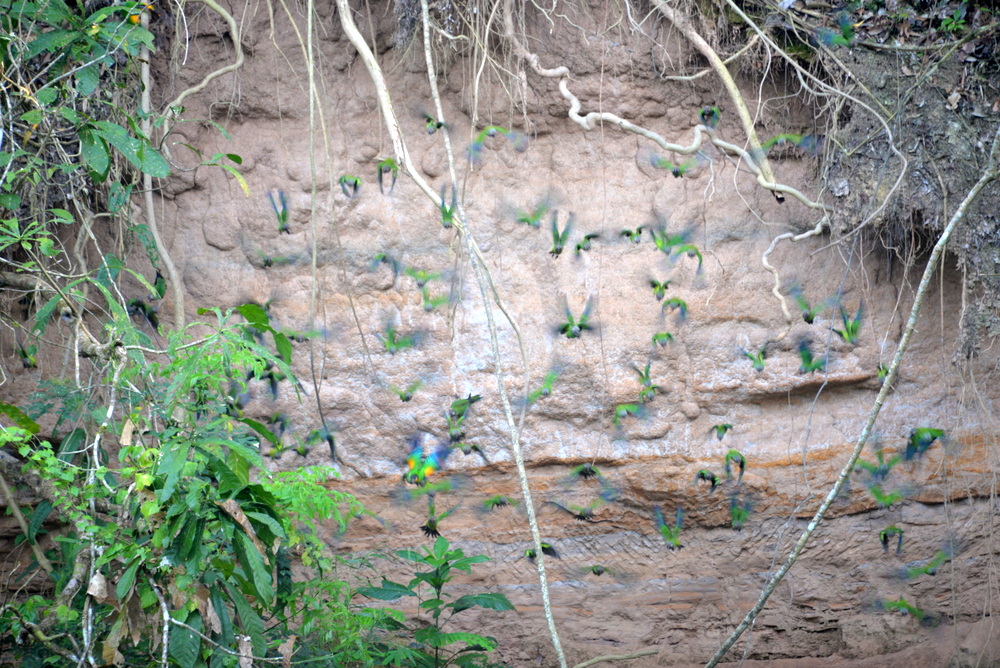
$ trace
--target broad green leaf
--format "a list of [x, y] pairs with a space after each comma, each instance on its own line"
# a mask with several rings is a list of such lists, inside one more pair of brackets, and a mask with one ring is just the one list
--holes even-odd
[[83, 429], [78, 427], [73, 430], [65, 437], [60, 445], [57, 457], [62, 461], [70, 463], [76, 455], [82, 451], [85, 446], [86, 433]]
[[219, 618], [221, 629], [222, 644], [227, 646], [233, 643], [234, 639], [232, 620], [229, 615], [225, 600], [220, 589], [216, 586], [212, 586], [210, 590], [211, 603]]
[[419, 563], [424, 561], [424, 558], [422, 554], [413, 550], [406, 549], [402, 550], [396, 551], [396, 555], [401, 558], [406, 560]]
[[43, 33], [29, 44], [24, 56], [27, 61], [41, 53], [46, 52], [53, 53], [61, 49], [75, 40], [79, 34], [74, 31], [61, 29], [57, 29]]
[[417, 594], [404, 585], [384, 579], [380, 587], [361, 587], [356, 590], [361, 595], [378, 600], [390, 601], [399, 599], [404, 596], [416, 596]]
[[[129, 201], [133, 187], [131, 184], [124, 188], [121, 183], [116, 181], [110, 184], [110, 190], [109, 194], [108, 205], [110, 212], [115, 213], [121, 210], [124, 205]], [[145, 228], [145, 224], [140, 226]], [[140, 227], [138, 224], [136, 227]]]
[[238, 418], [238, 421], [244, 423], [269, 442], [277, 448], [279, 444], [277, 437], [263, 424], [249, 418]]
[[88, 127], [84, 127], [79, 129], [79, 134], [82, 160], [89, 170], [91, 178], [98, 183], [102, 182], [107, 178], [110, 168], [110, 156], [107, 144], [104, 139], [93, 133]]
[[95, 121], [92, 126], [94, 133], [105, 140], [121, 153], [130, 163], [145, 173], [158, 178], [164, 178], [170, 174], [169, 166], [166, 162], [146, 141], [140, 140], [128, 134], [127, 130], [121, 126], [105, 121]]
[[32, 109], [20, 115], [21, 120], [30, 125], [37, 125], [41, 123], [43, 116], [43, 112], [39, 109]]
[[15, 194], [0, 194], [0, 206], [12, 211], [16, 211], [21, 205], [21, 198]]
[[264, 625], [263, 621], [250, 605], [246, 598], [227, 581], [222, 581], [236, 610], [242, 626], [242, 631], [250, 636], [255, 654], [262, 655], [265, 648], [265, 644], [263, 636]]
[[65, 209], [59, 208], [53, 208], [48, 210], [52, 215], [55, 222], [62, 224], [73, 224], [75, 220], [72, 214]]
[[58, 110], [59, 115], [69, 122], [78, 125], [82, 123], [82, 119], [81, 115], [71, 108], [67, 107], [59, 107]]
[[262, 331], [273, 331], [269, 323], [269, 319], [265, 310], [257, 304], [248, 303], [239, 306], [235, 309], [248, 321], [249, 324]]
[[234, 533], [234, 547], [243, 570], [252, 580], [259, 602], [264, 605], [269, 605], [274, 597], [271, 573], [265, 565], [263, 557], [257, 549], [247, 534], [241, 530]]
[[206, 458], [207, 467], [214, 477], [218, 479], [218, 491], [221, 496], [225, 497], [235, 490], [243, 488], [249, 480], [249, 478], [245, 471], [235, 471], [225, 462], [213, 453], [195, 445], [196, 450]]
[[52, 104], [58, 98], [58, 92], [53, 88], [43, 88], [35, 92], [35, 96], [39, 103], [47, 106]]
[[275, 341], [277, 352], [285, 364], [290, 364], [293, 350], [292, 345], [285, 334], [278, 332], [274, 332], [273, 337]]
[[0, 403], [0, 415], [5, 416], [13, 422], [17, 426], [31, 434], [37, 434], [40, 430], [40, 426], [29, 417], [18, 407], [11, 404], [4, 403]]
[[44, 521], [49, 515], [53, 508], [52, 504], [47, 500], [42, 500], [36, 507], [31, 517], [29, 525], [27, 539], [32, 543], [36, 543], [35, 538]]
[[[246, 516], [254, 522], [265, 525], [275, 537], [284, 539], [286, 536], [283, 528], [279, 522], [273, 517], [267, 513], [248, 511], [244, 511]], [[260, 534], [260, 527], [255, 528]]]
[[53, 257], [60, 254], [61, 251], [55, 247], [53, 239], [47, 237], [43, 237], [38, 240], [39, 249], [44, 256], [49, 257]]
[[454, 608], [456, 612], [468, 609], [475, 606], [498, 611], [514, 610], [515, 608], [503, 594], [499, 593], [481, 593], [462, 596], [445, 606]]
[[[175, 625], [171, 625], [169, 641], [169, 656], [182, 668], [194, 668], [199, 659], [201, 639], [195, 632], [187, 628]], [[198, 631], [202, 628], [201, 618], [197, 610], [189, 614], [185, 623]]]
[[426, 633], [427, 638], [421, 641], [421, 632], [431, 630], [437, 631], [436, 627], [428, 627], [418, 631], [413, 635], [418, 642], [423, 642], [432, 647], [445, 647], [451, 644], [460, 642], [481, 649], [481, 651], [492, 651], [496, 646], [496, 640], [491, 638], [471, 633], [454, 632], [452, 633]]
[[100, 76], [99, 64], [95, 63], [77, 71], [75, 75], [75, 87], [78, 93], [84, 96], [89, 96], [94, 93], [99, 84]]
[[137, 572], [142, 562], [140, 558], [136, 557], [124, 572], [116, 586], [116, 596], [120, 602], [124, 602], [135, 582]]
[[98, 271], [96, 278], [97, 282], [106, 287], [110, 287], [117, 278], [124, 266], [122, 262], [113, 254], [109, 253], [105, 255], [104, 262]]
[[157, 493], [157, 498], [162, 504], [173, 495], [180, 475], [183, 469], [191, 447], [190, 443], [181, 439], [174, 439], [163, 444], [161, 456], [156, 473], [165, 476], [164, 487]]

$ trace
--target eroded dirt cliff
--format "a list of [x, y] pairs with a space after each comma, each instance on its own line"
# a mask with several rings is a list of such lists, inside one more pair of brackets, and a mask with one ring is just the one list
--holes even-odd
[[[406, 176], [379, 192], [376, 163], [391, 154], [371, 79], [343, 34], [332, 3], [321, 3], [316, 76], [322, 90], [322, 131], [311, 138], [303, 48], [282, 7], [234, 5], [247, 62], [186, 101], [186, 119], [212, 119], [227, 129], [230, 141], [205, 121], [180, 124], [166, 140], [175, 163], [194, 167], [163, 184], [155, 204], [165, 240], [183, 280], [189, 319], [199, 307], [265, 303], [281, 328], [322, 334], [296, 347], [293, 365], [303, 384], [301, 403], [286, 383], [273, 401], [263, 383], [254, 384], [246, 414], [264, 422], [280, 411], [290, 418], [284, 440], [291, 446], [319, 425], [318, 408], [335, 427], [342, 479], [330, 486], [354, 494], [384, 522], [363, 517], [341, 535], [329, 526], [329, 544], [347, 555], [423, 545], [424, 500], [395, 504], [410, 438], [418, 434], [429, 450], [448, 438], [446, 412], [453, 399], [480, 393], [464, 424], [464, 442], [480, 445], [488, 461], [456, 449], [444, 467], [462, 483], [437, 504], [462, 504], [440, 531], [465, 553], [490, 555], [455, 591], [501, 590], [518, 611], [472, 615], [463, 623], [500, 639], [499, 657], [512, 665], [554, 665], [534, 568], [523, 556], [531, 541], [522, 505], [477, 514], [476, 507], [490, 494], [520, 498], [484, 309], [493, 308], [505, 383], [516, 421], [525, 408], [521, 438], [542, 533], [561, 557], [547, 562], [555, 618], [570, 661], [654, 647], [661, 652], [628, 665], [694, 665], [705, 661], [751, 606], [832, 485], [854, 445], [880, 386], [877, 366], [889, 363], [903, 329], [924, 260], [905, 266], [862, 235], [839, 241], [827, 235], [778, 244], [769, 261], [780, 271], [784, 295], [796, 283], [814, 304], [833, 298], [810, 325], [797, 316], [787, 325], [761, 258], [776, 235], [812, 229], [820, 215], [791, 198], [780, 204], [737, 162], [711, 150], [680, 179], [650, 164], [655, 145], [609, 124], [587, 132], [570, 120], [556, 80], [538, 77], [514, 57], [453, 49], [435, 34], [446, 117], [463, 175], [461, 194], [468, 221], [505, 310], [521, 330], [526, 366], [514, 331], [494, 303], [485, 304], [455, 230], [442, 228], [440, 212]], [[963, 303], [962, 286], [950, 259], [926, 299], [912, 344], [876, 428], [886, 459], [904, 452], [911, 428], [938, 427], [949, 437], [893, 467], [881, 488], [903, 498], [882, 509], [870, 493], [871, 476], [858, 472], [748, 635], [728, 656], [751, 665], [988, 665], [1000, 659], [991, 617], [995, 605], [996, 349], [957, 365], [953, 360]], [[723, 109], [718, 132], [739, 145], [746, 139], [720, 83], [711, 75], [684, 82], [662, 78], [704, 66], [686, 42], [657, 17], [614, 27], [611, 6], [596, 2], [549, 17], [527, 10], [525, 38], [545, 67], [567, 66], [584, 110], [610, 111], [686, 145], [703, 106]], [[414, 164], [436, 191], [449, 182], [441, 131], [429, 134], [420, 110], [432, 108], [420, 40], [396, 45], [397, 19], [390, 6], [377, 2], [353, 17], [378, 54]], [[188, 16], [181, 69], [165, 46], [157, 56], [155, 96], [164, 102], [234, 56], [222, 21], [208, 13]], [[739, 79], [762, 136], [820, 133], [822, 121], [798, 98], [784, 99], [780, 79]], [[771, 155], [777, 179], [837, 207], [838, 199], [822, 191], [813, 156], [791, 149]], [[571, 466], [593, 463], [618, 493], [582, 522], [552, 504], [587, 506], [599, 497], [600, 481], [565, 482]], [[538, 230], [515, 219], [544, 200], [557, 212], [560, 227], [574, 214], [574, 228], [561, 255], [552, 256], [547, 212]], [[198, 163], [182, 145], [240, 155], [249, 198], [227, 173]], [[682, 549], [669, 550], [654, 524], [652, 508], [683, 509]], [[672, 234], [688, 232], [704, 259], [656, 250], [650, 231], [661, 224]], [[515, 128], [528, 138], [526, 151], [500, 135], [486, 138], [476, 164], [465, 159], [473, 136], [490, 123]], [[415, 279], [373, 259], [386, 252], [406, 267], [441, 274], [427, 283], [428, 296], [449, 298], [429, 312]], [[576, 316], [591, 299], [593, 328], [572, 339], [559, 334], [564, 298]], [[636, 402], [646, 364], [658, 389], [639, 415], [613, 420], [616, 405]], [[330, 462], [330, 450], [316, 447], [303, 457], [290, 449], [272, 461], [278, 470]], [[287, 193], [291, 233], [280, 234], [265, 194]], [[851, 314], [864, 305], [858, 344], [842, 341], [840, 304]], [[829, 360], [826, 372], [800, 373], [802, 341]], [[724, 455], [733, 447], [747, 458], [741, 482], [724, 475]], [[949, 557], [933, 576], [900, 577], [901, 571], [928, 563], [940, 549]], [[884, 550], [878, 534], [890, 524], [906, 529], [902, 551]], [[879, 606], [902, 597], [928, 613], [928, 623]], [[382, 342], [390, 325], [417, 344], [391, 355]], [[549, 395], [526, 407], [523, 399], [552, 370], [559, 372]], [[335, 184], [344, 173], [364, 179], [357, 197], [348, 197]], [[750, 510], [741, 530], [732, 529], [732, 504]], [[671, 281], [663, 302], [654, 296], [649, 279]], [[767, 347], [766, 365], [758, 372], [746, 354]], [[718, 490], [694, 477], [701, 468], [719, 476]], [[389, 390], [422, 383], [406, 403]], [[379, 566], [386, 575], [407, 578], [402, 563]], [[573, 249], [586, 232], [599, 234], [588, 251]], [[674, 297], [686, 302], [686, 318], [663, 304]], [[721, 422], [734, 425], [721, 441], [710, 429]], [[638, 244], [619, 233], [646, 225]], [[657, 331], [674, 334], [665, 346], [650, 340]], [[597, 563], [613, 571], [597, 577], [585, 569]]]

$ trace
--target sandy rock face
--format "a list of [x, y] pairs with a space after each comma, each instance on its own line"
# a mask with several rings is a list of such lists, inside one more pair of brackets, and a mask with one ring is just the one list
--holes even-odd
[[[521, 437], [542, 534], [561, 556], [547, 561], [553, 609], [570, 661], [654, 647], [661, 652], [628, 665], [694, 665], [707, 659], [754, 603], [842, 469], [878, 392], [877, 365], [891, 362], [922, 266], [890, 274], [884, 254], [824, 236], [778, 245], [769, 260], [782, 274], [782, 293], [798, 283], [812, 303], [834, 300], [808, 325], [791, 299], [792, 323], [786, 323], [761, 258], [777, 234], [811, 229], [818, 214], [791, 199], [780, 205], [745, 169], [712, 150], [682, 179], [650, 165], [655, 145], [610, 125], [587, 132], [569, 120], [555, 80], [540, 78], [514, 63], [510, 91], [491, 73], [474, 97], [475, 62], [469, 53], [439, 52], [445, 113], [462, 180], [460, 192], [467, 221], [505, 312], [480, 293], [465, 244], [408, 176], [378, 187], [376, 163], [392, 154], [370, 80], [328, 6], [317, 63], [321, 111], [311, 145], [305, 67], [287, 15], [264, 13], [242, 15], [247, 61], [240, 73], [221, 77], [188, 103], [189, 118], [211, 118], [228, 128], [229, 143], [208, 125], [183, 128], [203, 153], [238, 152], [252, 194], [248, 199], [225, 171], [203, 167], [166, 184], [160, 223], [188, 296], [189, 308], [271, 302], [271, 314], [281, 328], [322, 334], [296, 349], [294, 366], [305, 388], [301, 404], [286, 385], [274, 402], [261, 383], [247, 412], [260, 420], [280, 410], [290, 417], [289, 444], [318, 426], [317, 404], [335, 426], [343, 480], [331, 486], [356, 495], [392, 529], [366, 518], [329, 542], [342, 551], [392, 550], [423, 544], [424, 502], [393, 505], [410, 437], [419, 433], [428, 450], [449, 440], [446, 413], [453, 399], [480, 393], [464, 422], [462, 443], [479, 445], [486, 458], [453, 450], [443, 473], [463, 476], [446, 504], [462, 503], [440, 529], [457, 547], [493, 559], [456, 584], [454, 595], [486, 589], [506, 593], [517, 612], [467, 613], [463, 625], [499, 638], [501, 659], [513, 665], [553, 665], [535, 569], [522, 557], [530, 539], [522, 504], [480, 515], [474, 509], [484, 497], [500, 493], [520, 498], [489, 328], [492, 315], [505, 390]], [[969, 362], [969, 377], [951, 364], [962, 299], [960, 280], [948, 272], [929, 293], [910, 350], [876, 428], [887, 459], [904, 451], [911, 428], [934, 425], [948, 433], [923, 456], [896, 464], [880, 487], [902, 498], [881, 509], [867, 489], [875, 480], [858, 472], [731, 660], [746, 652], [747, 665], [829, 666], [964, 665], [1000, 660], [990, 623], [996, 445], [989, 436], [998, 386], [963, 382], [996, 367], [995, 350]], [[526, 29], [546, 68], [566, 64], [585, 110], [609, 110], [686, 145], [703, 105], [723, 107], [720, 133], [741, 144], [745, 136], [712, 76], [685, 83], [660, 81], [649, 60], [650, 44], [638, 34], [607, 35], [600, 11], [573, 8], [578, 29], [528, 13]], [[419, 36], [409, 51], [392, 47], [393, 13], [381, 5], [355, 16], [364, 35], [373, 35], [414, 165], [435, 191], [450, 187], [442, 130], [429, 135], [418, 109], [431, 107]], [[202, 16], [194, 22], [186, 79], [170, 81], [163, 59], [157, 91], [166, 99], [232, 57], [230, 42], [219, 43], [221, 28]], [[815, 195], [813, 161], [790, 152], [773, 164], [778, 180]], [[472, 136], [490, 123], [527, 130], [527, 150], [500, 135], [485, 139], [475, 165], [466, 160]], [[763, 118], [759, 132], [801, 131], [811, 112], [790, 105]], [[677, 507], [683, 508], [682, 549], [669, 550], [654, 524], [654, 505], [673, 523]], [[656, 250], [650, 228], [661, 227], [695, 245], [704, 258]], [[315, 448], [304, 459], [290, 450], [274, 463], [281, 469], [331, 462], [329, 450]], [[279, 234], [266, 193], [287, 195], [291, 234]], [[864, 318], [856, 346], [832, 332], [862, 304]], [[557, 331], [569, 312], [577, 321], [589, 303], [591, 328], [570, 339]], [[800, 343], [829, 360], [825, 372], [801, 373]], [[878, 533], [893, 524], [906, 530], [903, 551], [883, 550]], [[724, 457], [733, 448], [747, 458], [743, 480], [725, 476]], [[605, 480], [565, 481], [571, 466], [593, 462]], [[935, 573], [905, 578], [906, 569], [924, 565], [941, 549], [949, 558]], [[565, 249], [552, 256], [551, 216], [561, 228], [574, 220]], [[884, 608], [901, 597], [928, 613], [925, 622]], [[336, 181], [346, 173], [364, 180], [357, 197], [345, 197]], [[556, 371], [551, 393], [526, 407], [524, 397]], [[515, 221], [546, 202], [539, 228]], [[592, 507], [594, 521], [578, 521], [561, 507]], [[686, 43], [670, 42], [678, 67], [691, 59]], [[648, 363], [652, 395], [642, 404], [640, 373]], [[389, 353], [390, 330], [416, 344]], [[766, 365], [758, 372], [746, 354], [767, 347]], [[739, 531], [732, 529], [733, 505], [749, 512]], [[658, 301], [649, 282], [670, 279], [664, 298]], [[634, 403], [638, 414], [615, 419], [615, 406]], [[718, 489], [695, 477], [701, 468], [718, 476]], [[390, 390], [420, 385], [405, 403]], [[743, 91], [752, 107], [759, 89], [747, 79]], [[734, 426], [720, 441], [710, 429], [723, 422]], [[587, 233], [597, 234], [589, 250], [574, 250]], [[646, 225], [637, 244], [620, 233]], [[651, 340], [658, 331], [674, 334], [664, 346]], [[594, 564], [609, 570], [599, 577], [585, 570]], [[376, 262], [382, 252], [401, 263]]]

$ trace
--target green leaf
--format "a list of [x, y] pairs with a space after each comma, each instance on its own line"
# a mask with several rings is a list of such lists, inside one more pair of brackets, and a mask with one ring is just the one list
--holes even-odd
[[241, 529], [234, 534], [234, 545], [238, 559], [244, 570], [251, 578], [257, 594], [258, 602], [264, 605], [270, 605], [274, 597], [271, 573], [264, 564], [263, 557], [245, 532]]
[[126, 129], [119, 125], [105, 121], [95, 121], [92, 126], [94, 133], [106, 141], [121, 153], [131, 164], [145, 173], [157, 178], [164, 178], [170, 174], [169, 164], [144, 140], [140, 140], [130, 135]]
[[274, 331], [270, 325], [268, 316], [265, 310], [257, 304], [247, 303], [237, 307], [236, 311], [242, 315], [247, 320], [249, 324], [258, 329], [264, 331]]
[[78, 93], [84, 96], [89, 96], [94, 93], [99, 84], [99, 78], [100, 72], [98, 64], [94, 63], [77, 71], [75, 75], [75, 87]]
[[[195, 632], [187, 628], [175, 625], [171, 625], [169, 641], [169, 656], [182, 668], [194, 668], [198, 662], [200, 651], [201, 639]], [[188, 615], [186, 623], [193, 628], [200, 631], [202, 627], [201, 619], [198, 611], [194, 611]]]
[[109, 253], [105, 255], [104, 264], [98, 271], [96, 278], [97, 282], [106, 287], [110, 288], [113, 283], [116, 279], [124, 266], [122, 262], [114, 255]]
[[59, 115], [69, 122], [75, 125], [81, 124], [83, 119], [80, 114], [71, 108], [65, 107], [59, 107], [58, 110]]
[[53, 239], [47, 237], [43, 237], [38, 240], [38, 245], [41, 253], [47, 257], [53, 257], [61, 253], [61, 251], [55, 247]]
[[414, 562], [421, 563], [424, 561], [424, 556], [420, 553], [413, 550], [406, 549], [404, 550], [400, 550], [395, 553], [397, 556], [403, 559]]
[[35, 538], [44, 521], [49, 515], [53, 508], [52, 504], [47, 500], [42, 500], [36, 507], [33, 513], [29, 524], [27, 537], [30, 543], [36, 543]]
[[456, 632], [450, 633], [443, 633], [433, 626], [429, 626], [414, 632], [414, 639], [418, 642], [422, 642], [432, 647], [438, 648], [460, 642], [480, 648], [484, 651], [490, 651], [495, 648], [497, 643], [495, 639], [471, 633]]
[[43, 112], [39, 109], [32, 109], [22, 114], [20, 118], [27, 124], [32, 125], [36, 125], [41, 123], [43, 116]]
[[361, 587], [357, 589], [357, 593], [377, 600], [390, 601], [396, 600], [404, 596], [416, 596], [417, 594], [404, 585], [383, 579], [381, 587]]
[[276, 447], [279, 447], [279, 443], [277, 437], [263, 424], [249, 418], [238, 418], [238, 421], [244, 423], [270, 443]]
[[265, 644], [263, 636], [264, 625], [263, 621], [250, 605], [246, 598], [227, 581], [222, 581], [238, 614], [244, 632], [250, 635], [255, 654], [262, 655], [265, 648]]
[[35, 92], [35, 96], [39, 103], [47, 106], [52, 104], [58, 98], [58, 93], [56, 89], [52, 88], [43, 88]]
[[0, 415], [6, 416], [17, 426], [31, 434], [37, 434], [40, 430], [40, 426], [29, 417], [19, 408], [11, 404], [4, 403], [0, 403]]
[[108, 205], [110, 212], [115, 213], [121, 210], [124, 205], [129, 201], [133, 187], [131, 184], [125, 187], [117, 181], [110, 184], [110, 190], [109, 194]]
[[492, 610], [501, 611], [514, 610], [515, 608], [503, 594], [499, 593], [481, 593], [462, 596], [445, 606], [452, 608], [457, 612], [476, 606]]
[[72, 42], [78, 37], [79, 32], [61, 29], [57, 29], [42, 34], [29, 44], [24, 56], [25, 60], [29, 60], [41, 53], [46, 52], [54, 53]]
[[210, 591], [211, 599], [211, 603], [220, 621], [222, 644], [229, 647], [234, 641], [234, 634], [232, 620], [230, 616], [221, 591], [217, 586], [212, 586]]
[[219, 165], [219, 166], [231, 173], [236, 179], [247, 197], [250, 197], [250, 189], [248, 183], [240, 172], [235, 168], [229, 165], [224, 165]]
[[15, 194], [0, 194], [0, 207], [3, 207], [11, 211], [16, 211], [21, 205], [21, 198]]
[[293, 347], [286, 335], [276, 331], [273, 335], [275, 342], [277, 351], [282, 360], [287, 364], [290, 364], [292, 355]]
[[104, 139], [94, 133], [87, 127], [84, 127], [79, 129], [79, 135], [81, 146], [81, 157], [89, 172], [92, 179], [99, 183], [103, 182], [107, 177], [110, 170], [110, 155], [107, 144]]
[[52, 215], [55, 222], [62, 224], [73, 224], [75, 220], [72, 214], [68, 210], [60, 208], [53, 208], [48, 210]]
[[124, 602], [134, 585], [138, 569], [142, 562], [140, 557], [135, 557], [132, 562], [125, 571], [116, 586], [116, 596], [120, 602]]
[[187, 459], [191, 446], [188, 441], [180, 439], [174, 439], [161, 446], [161, 454], [156, 473], [165, 477], [164, 486], [157, 494], [157, 499], [162, 505], [173, 495], [181, 472]]
[[[244, 511], [246, 516], [254, 522], [258, 524], [262, 524], [266, 526], [275, 537], [282, 538], [286, 538], [284, 530], [280, 523], [273, 517], [266, 513], [248, 511]], [[260, 533], [260, 527], [254, 527]]]
[[245, 466], [239, 471], [235, 471], [223, 461], [210, 452], [200, 450], [206, 458], [209, 470], [218, 480], [218, 492], [221, 497], [228, 497], [231, 493], [240, 489], [246, 485], [249, 480], [248, 471], [250, 466]]
[[76, 454], [83, 450], [86, 434], [83, 429], [78, 427], [69, 433], [60, 445], [57, 456], [62, 462], [71, 463]]

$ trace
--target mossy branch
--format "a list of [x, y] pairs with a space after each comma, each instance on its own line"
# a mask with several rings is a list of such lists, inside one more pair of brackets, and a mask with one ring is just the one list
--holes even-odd
[[830, 491], [794, 546], [787, 559], [763, 589], [758, 601], [705, 666], [709, 668], [716, 666], [742, 634], [754, 621], [779, 583], [796, 562], [811, 537], [846, 484], [873, 429], [887, 396], [895, 382], [902, 359], [916, 327], [916, 323], [925, 297], [938, 263], [953, 232], [983, 188], [1000, 176], [1000, 127], [994, 135], [986, 169], [959, 206], [940, 236], [928, 260], [918, 287], [906, 326], [884, 381], [856, 444], [851, 454]]

